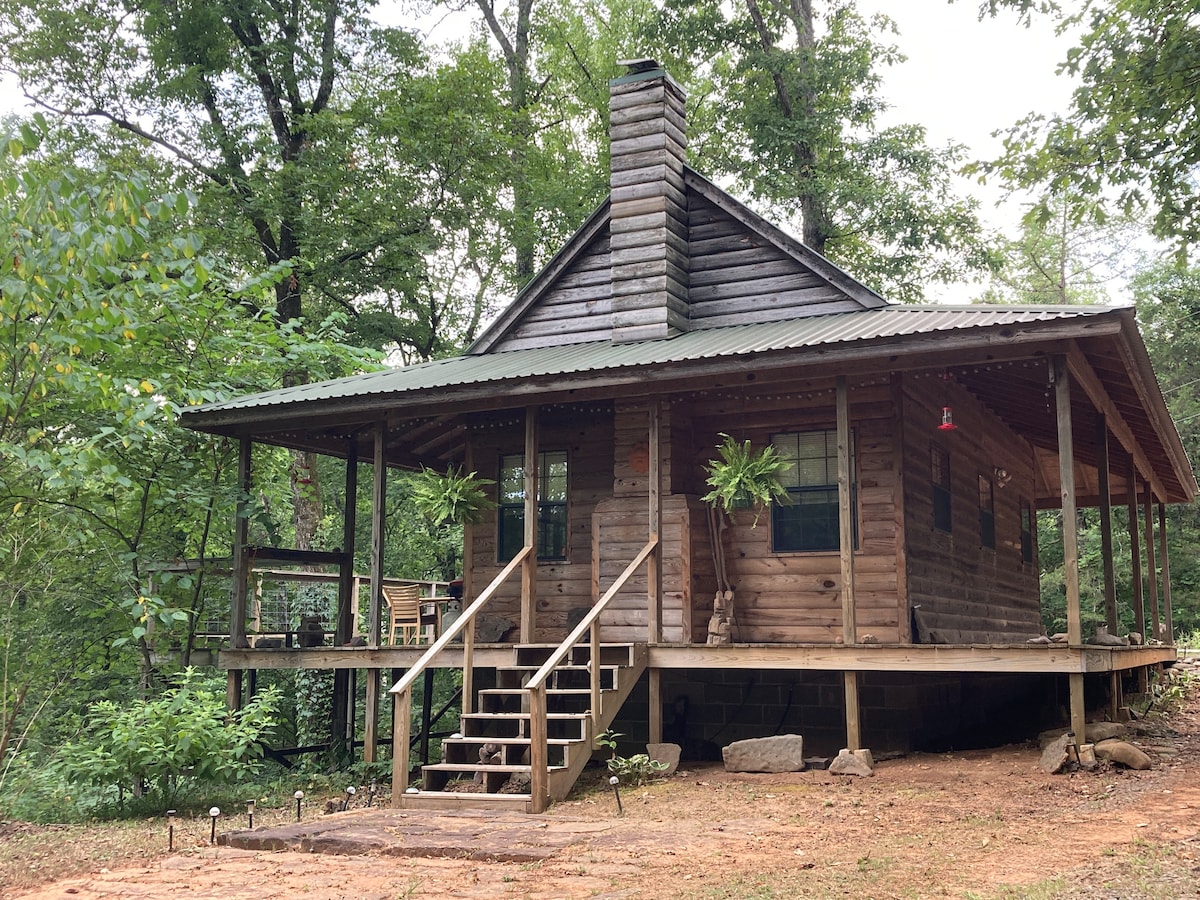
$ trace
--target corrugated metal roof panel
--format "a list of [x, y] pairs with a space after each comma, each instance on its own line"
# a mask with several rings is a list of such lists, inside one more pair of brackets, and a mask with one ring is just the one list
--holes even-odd
[[895, 338], [917, 334], [1071, 319], [1113, 312], [1111, 307], [1087, 306], [1056, 307], [1038, 306], [895, 306], [789, 320], [692, 331], [669, 339], [626, 343], [599, 342], [463, 356], [239, 397], [229, 401], [191, 408], [185, 414], [287, 405], [293, 403], [393, 394], [545, 376], [605, 371], [776, 351]]

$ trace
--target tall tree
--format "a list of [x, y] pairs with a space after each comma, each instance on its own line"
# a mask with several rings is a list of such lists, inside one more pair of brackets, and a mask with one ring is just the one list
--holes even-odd
[[885, 109], [880, 68], [902, 60], [897, 50], [879, 39], [895, 27], [885, 16], [866, 21], [848, 0], [834, 0], [820, 14], [809, 0], [744, 0], [730, 5], [707, 0], [669, 0], [658, 33], [662, 46], [679, 48], [686, 56], [695, 93], [714, 109], [712, 131], [697, 135], [697, 167], [730, 177], [784, 220], [797, 219], [805, 244], [835, 260], [893, 300], [919, 300], [930, 282], [952, 282], [968, 272], [988, 271], [996, 262], [975, 212], [975, 202], [956, 196], [951, 181], [963, 148], [927, 146], [923, 129], [918, 125], [881, 126], [880, 119]]
[[1058, 115], [1031, 114], [1007, 131], [1003, 156], [979, 168], [1015, 187], [1035, 187], [1055, 196], [1077, 195], [1088, 199], [1091, 204], [1075, 212], [1078, 218], [1105, 207], [1100, 201], [1111, 201], [1123, 210], [1150, 209], [1154, 234], [1174, 243], [1182, 261], [1200, 238], [1200, 64], [1200, 18], [1193, 3], [1152, 0], [1092, 0], [1079, 4], [1060, 4], [1043, 0], [989, 0], [982, 9], [993, 15], [1005, 8], [1026, 16], [1039, 11], [1056, 17], [1061, 28], [1079, 33], [1078, 45], [1069, 50], [1059, 72], [1079, 79], [1068, 111]]

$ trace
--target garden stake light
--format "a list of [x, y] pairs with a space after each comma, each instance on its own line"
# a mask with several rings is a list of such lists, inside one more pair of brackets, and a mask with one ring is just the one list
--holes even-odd
[[301, 790], [297, 790], [293, 795], [296, 802], [296, 820], [298, 823], [301, 819], [301, 806], [304, 796], [304, 792]]
[[175, 822], [176, 810], [174, 809], [167, 810], [168, 834], [168, 848], [169, 852], [173, 852], [173, 841]]
[[619, 778], [615, 775], [610, 777], [609, 782], [613, 787], [618, 809], [618, 814], [623, 815], [622, 803], [619, 791]]
[[246, 802], [248, 822], [248, 830], [253, 830], [254, 826], [254, 816], [256, 801], [252, 799]]
[[377, 789], [375, 781], [372, 780], [369, 786], [367, 807], [370, 808], [373, 806], [373, 802]]
[[220, 809], [215, 806], [210, 808], [209, 813], [211, 820], [210, 845], [215, 845], [216, 835], [217, 820], [220, 815]]
[[345, 793], [346, 795], [342, 807], [342, 812], [348, 809], [349, 805], [356, 793], [356, 788], [353, 786], [347, 786]]

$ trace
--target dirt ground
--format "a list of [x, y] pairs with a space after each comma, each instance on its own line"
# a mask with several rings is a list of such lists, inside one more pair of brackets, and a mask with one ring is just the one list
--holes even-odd
[[325, 817], [312, 813], [311, 829], [328, 837], [304, 846], [342, 853], [250, 850], [207, 846], [208, 833], [187, 837], [183, 851], [148, 850], [140, 865], [106, 869], [35, 887], [37, 876], [0, 890], [0, 896], [33, 900], [196, 897], [229, 900], [305, 897], [314, 900], [417, 898], [720, 898], [851, 897], [872, 898], [1145, 898], [1200, 897], [1200, 692], [1195, 690], [1171, 717], [1147, 719], [1135, 740], [1155, 761], [1151, 771], [1136, 772], [1103, 765], [1093, 771], [1049, 776], [1038, 770], [1038, 748], [1020, 745], [966, 753], [920, 754], [878, 763], [873, 778], [837, 777], [821, 771], [779, 775], [733, 775], [713, 766], [687, 768], [664, 781], [622, 792], [624, 814], [618, 815], [612, 790], [598, 777], [542, 817], [497, 813], [459, 816], [385, 810], [354, 810]]

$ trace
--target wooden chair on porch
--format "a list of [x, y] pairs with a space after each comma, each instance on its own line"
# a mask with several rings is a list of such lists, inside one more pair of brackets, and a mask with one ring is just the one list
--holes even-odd
[[384, 585], [381, 592], [388, 605], [390, 622], [388, 643], [395, 645], [396, 631], [400, 629], [403, 644], [420, 642], [420, 587], [416, 585], [406, 585], [392, 586]]

